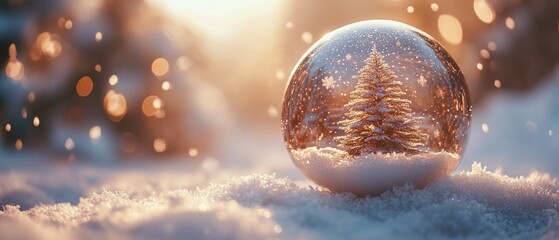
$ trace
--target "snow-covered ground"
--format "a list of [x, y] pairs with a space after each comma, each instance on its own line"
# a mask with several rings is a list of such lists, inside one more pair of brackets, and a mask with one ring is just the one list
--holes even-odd
[[126, 168], [66, 168], [45, 172], [41, 170], [4, 174], [0, 177], [2, 201], [19, 201], [23, 207], [8, 205], [0, 215], [0, 232], [3, 239], [155, 239], [300, 239], [320, 239], [423, 238], [427, 239], [452, 237], [484, 239], [495, 238], [559, 238], [559, 199], [557, 182], [544, 174], [533, 174], [527, 177], [514, 178], [484, 170], [480, 164], [474, 164], [470, 170], [436, 182], [419, 191], [408, 184], [377, 197], [357, 198], [350, 194], [332, 194], [272, 174], [256, 173], [237, 173], [225, 169], [184, 171], [187, 166]]
[[[208, 158], [199, 164], [176, 161], [163, 164], [150, 162], [102, 164], [102, 165], [81, 164], [59, 165], [41, 161], [41, 156], [2, 153], [0, 163], [0, 205], [4, 206], [0, 214], [0, 239], [276, 239], [384, 239], [388, 238], [407, 239], [463, 238], [478, 239], [540, 238], [559, 239], [559, 185], [555, 179], [559, 174], [559, 76], [558, 70], [549, 82], [527, 95], [520, 96], [512, 93], [498, 93], [482, 109], [475, 108], [472, 132], [465, 156], [455, 174], [437, 181], [422, 189], [417, 189], [409, 184], [392, 189], [378, 197], [358, 198], [350, 194], [334, 194], [317, 187], [303, 177], [290, 160], [283, 145], [279, 131], [269, 134], [244, 132], [227, 137], [231, 154], [223, 159]], [[489, 132], [482, 131], [482, 124], [487, 124]], [[542, 173], [529, 173], [534, 169]]]

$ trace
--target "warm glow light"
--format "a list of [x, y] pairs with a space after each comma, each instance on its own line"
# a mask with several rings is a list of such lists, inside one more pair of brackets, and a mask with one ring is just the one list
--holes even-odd
[[111, 75], [108, 81], [110, 85], [114, 86], [115, 85], [118, 83], [118, 77], [115, 75]]
[[36, 46], [42, 53], [44, 55], [48, 56], [52, 58], [59, 56], [62, 50], [62, 45], [60, 44], [59, 37], [57, 34], [52, 34], [48, 32], [43, 32], [37, 37], [36, 42]]
[[514, 19], [510, 18], [512, 17], [507, 17], [505, 21], [505, 24], [507, 28], [512, 30], [513, 29], [515, 28], [515, 23]]
[[488, 133], [490, 129], [489, 128], [488, 124], [484, 123], [482, 125], [482, 131], [486, 133]]
[[154, 116], [160, 112], [162, 111], [163, 104], [162, 100], [159, 97], [152, 95], [145, 98], [142, 104], [142, 109], [143, 113], [147, 116]]
[[64, 25], [64, 26], [66, 30], [70, 30], [71, 29], [73, 25], [72, 21], [68, 20], [67, 20]]
[[26, 119], [28, 115], [27, 112], [27, 111], [24, 107], [21, 111], [22, 118]]
[[448, 42], [452, 44], [460, 44], [462, 41], [463, 34], [462, 30], [462, 27], [459, 21], [453, 16], [445, 14], [442, 15], [438, 17], [438, 25], [439, 31], [443, 38]]
[[495, 14], [495, 13], [491, 5], [485, 0], [474, 0], [473, 6], [476, 14], [479, 19], [483, 22], [488, 24], [490, 23], [494, 20]]
[[494, 84], [496, 88], [500, 88], [502, 84], [500, 80], [496, 80], [495, 79]]
[[489, 59], [490, 57], [490, 52], [488, 50], [484, 49], [483, 49], [481, 50], [480, 51], [480, 56], [486, 59]]
[[165, 151], [166, 149], [166, 143], [164, 139], [158, 138], [154, 140], [153, 147], [156, 152], [160, 153]]
[[169, 65], [166, 59], [162, 58], [156, 58], [152, 63], [151, 69], [154, 75], [158, 76], [156, 77], [161, 77], [167, 74], [169, 70]]
[[5, 127], [6, 132], [10, 132], [11, 130], [11, 124], [6, 124]]
[[311, 44], [313, 40], [313, 36], [312, 33], [308, 32], [303, 32], [301, 36], [301, 40], [306, 44]]
[[408, 6], [407, 8], [407, 12], [411, 14], [412, 12], [413, 14], [415, 10], [413, 6]]
[[23, 147], [23, 143], [21, 139], [17, 139], [15, 143], [15, 147], [17, 150], [21, 150]]
[[17, 50], [15, 44], [11, 43], [9, 47], [9, 60], [7, 66], [6, 64], [5, 72], [8, 77], [14, 80], [22, 80], [24, 76], [24, 67], [22, 63], [16, 58], [17, 56]]
[[478, 70], [483, 70], [483, 64], [481, 63], [477, 63], [477, 65], [476, 65]]
[[83, 76], [78, 82], [76, 86], [76, 92], [77, 92], [79, 96], [84, 97], [88, 96], [92, 91], [93, 87], [93, 83], [92, 79], [88, 76]]
[[96, 72], [101, 72], [102, 70], [101, 65], [97, 64], [96, 64], [94, 68]]
[[432, 11], [437, 12], [439, 9], [439, 5], [436, 3], [432, 3], [430, 6]]
[[162, 107], [162, 103], [161, 99], [157, 98], [156, 100], [155, 98], [152, 104], [152, 106], [156, 109], [160, 109]]
[[12, 79], [15, 80], [22, 80], [24, 76], [24, 68], [23, 64], [16, 59], [17, 60], [10, 60], [6, 66], [5, 71], [7, 76]]
[[167, 81], [164, 81], [162, 84], [161, 88], [163, 89], [161, 90], [167, 91], [171, 89], [172, 87], [171, 83]]
[[192, 157], [196, 157], [198, 154], [198, 150], [195, 148], [190, 148], [188, 152], [189, 156]]
[[40, 120], [36, 115], [33, 120], [33, 124], [36, 128], [37, 127], [40, 125]]
[[104, 106], [105, 110], [111, 119], [112, 121], [117, 122], [121, 120], [125, 115], [127, 111], [127, 106], [125, 97], [122, 95], [113, 90], [109, 90], [105, 96], [104, 101]]
[[102, 40], [103, 36], [104, 35], [100, 32], [97, 32], [95, 35], [95, 40], [96, 42], [100, 42]]
[[72, 150], [74, 147], [74, 143], [73, 139], [69, 138], [67, 138], [64, 145], [67, 150]]
[[89, 136], [92, 140], [96, 140], [100, 138], [102, 133], [101, 128], [99, 126], [95, 126], [91, 128], [89, 132]]

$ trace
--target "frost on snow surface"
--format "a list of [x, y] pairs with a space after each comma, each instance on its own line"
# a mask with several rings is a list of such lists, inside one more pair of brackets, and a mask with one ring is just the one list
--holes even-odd
[[[25, 211], [14, 205], [6, 205], [0, 213], [0, 233], [3, 239], [163, 239], [298, 239], [338, 239], [342, 238], [359, 239], [397, 238], [401, 239], [466, 238], [484, 239], [503, 238], [559, 238], [559, 187], [556, 181], [545, 174], [534, 173], [528, 177], [512, 178], [499, 173], [487, 171], [479, 164], [474, 163], [471, 170], [438, 180], [423, 189], [417, 189], [408, 183], [390, 190], [377, 197], [358, 198], [351, 194], [336, 194], [315, 188], [303, 186], [291, 180], [270, 174], [251, 174], [239, 177], [225, 177], [221, 181], [198, 188], [189, 187], [187, 182], [171, 173], [156, 177], [158, 181], [141, 183], [133, 173], [119, 173], [108, 178], [113, 178], [112, 189], [97, 189], [74, 204], [64, 203], [36, 205]], [[24, 179], [19, 179], [20, 189], [8, 188], [3, 184], [0, 190], [0, 201], [20, 190], [20, 197], [24, 197], [31, 187]], [[19, 177], [12, 174], [0, 176], [2, 182]], [[75, 170], [77, 175], [88, 174], [92, 169]], [[204, 178], [187, 173], [192, 178]], [[28, 195], [35, 198], [42, 194]]]
[[457, 154], [442, 152], [433, 152], [408, 155], [401, 153], [384, 154], [380, 153], [364, 155], [357, 157], [349, 157], [345, 151], [329, 147], [323, 148], [310, 147], [305, 149], [293, 151], [294, 158], [305, 175], [320, 185], [324, 186], [335, 192], [352, 192], [358, 195], [377, 194], [381, 193], [393, 186], [399, 186], [409, 182], [417, 186], [423, 186], [436, 179], [449, 176], [458, 164], [459, 158]]

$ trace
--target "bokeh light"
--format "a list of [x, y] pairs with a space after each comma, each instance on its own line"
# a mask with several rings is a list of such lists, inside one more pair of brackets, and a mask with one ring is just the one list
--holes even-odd
[[438, 24], [439, 32], [444, 39], [449, 43], [454, 44], [460, 44], [462, 41], [463, 35], [461, 23], [454, 16], [446, 14], [443, 14], [439, 16], [438, 20]]
[[410, 13], [410, 14], [415, 12], [415, 8], [412, 6], [408, 6], [407, 8], [407, 12]]
[[103, 38], [103, 34], [101, 32], [97, 32], [95, 35], [95, 40], [96, 42], [100, 42]]
[[98, 140], [101, 136], [102, 133], [101, 128], [100, 126], [93, 126], [89, 131], [89, 136], [91, 140]]
[[191, 157], [196, 157], [198, 154], [198, 150], [195, 148], [190, 148], [188, 151], [188, 155]]
[[17, 50], [15, 44], [10, 44], [9, 49], [9, 61], [7, 65], [6, 64], [5, 72], [8, 77], [14, 80], [22, 80], [24, 76], [24, 67], [22, 63], [16, 58], [17, 56]]
[[17, 139], [15, 143], [15, 148], [18, 150], [22, 150], [23, 146], [23, 141], [21, 139]]
[[[52, 58], [58, 57], [61, 54], [62, 50], [62, 46], [60, 42], [60, 38], [58, 34], [52, 34], [49, 32], [44, 32], [40, 34], [37, 37], [35, 45], [35, 50], [39, 50], [42, 55]], [[40, 56], [36, 56], [37, 59]], [[32, 54], [32, 59], [33, 57], [33, 52]]]
[[313, 41], [313, 37], [312, 33], [308, 32], [303, 32], [301, 36], [301, 40], [306, 44], [311, 44]]
[[153, 146], [154, 150], [158, 153], [164, 152], [165, 151], [167, 146], [166, 145], [166, 141], [164, 139], [160, 138], [156, 138], [153, 143]]
[[488, 0], [474, 0], [473, 4], [474, 10], [478, 18], [483, 22], [489, 24], [493, 21], [495, 17], [495, 13], [492, 7], [489, 2], [486, 1]]
[[74, 147], [74, 142], [72, 138], [67, 138], [65, 141], [64, 147], [68, 150], [68, 151], [73, 149]]
[[158, 77], [162, 77], [166, 75], [168, 73], [169, 69], [169, 64], [167, 60], [163, 58], [156, 58], [152, 63], [151, 68], [154, 75]]
[[110, 85], [114, 86], [115, 85], [118, 83], [118, 77], [115, 75], [111, 75], [111, 76], [108, 81]]
[[439, 9], [439, 5], [436, 3], [431, 3], [431, 4], [430, 6], [432, 11], [437, 12]]
[[33, 120], [33, 124], [36, 128], [37, 127], [40, 125], [40, 120], [36, 115]]
[[125, 98], [122, 94], [120, 94], [113, 90], [109, 90], [105, 96], [104, 101], [104, 106], [105, 110], [109, 116], [112, 121], [117, 122], [121, 120], [125, 115], [127, 111], [126, 99]]
[[513, 30], [515, 27], [515, 22], [513, 18], [509, 17], [507, 17], [505, 21], [505, 24], [508, 29]]
[[93, 89], [93, 83], [92, 79], [88, 76], [85, 76], [81, 78], [80, 79], [77, 83], [76, 87], [76, 91], [79, 96], [84, 97], [88, 96], [92, 91]]
[[149, 117], [154, 116], [159, 112], [162, 111], [163, 104], [162, 100], [158, 97], [154, 95], [149, 95], [151, 96], [146, 97], [143, 102], [142, 105], [142, 110], [145, 115]]

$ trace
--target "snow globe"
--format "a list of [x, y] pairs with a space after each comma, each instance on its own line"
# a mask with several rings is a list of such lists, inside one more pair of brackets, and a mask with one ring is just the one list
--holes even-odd
[[436, 180], [450, 175], [460, 163], [470, 129], [471, 105], [467, 86], [463, 75], [456, 63], [443, 47], [429, 35], [417, 29], [402, 23], [384, 20], [370, 20], [351, 24], [329, 33], [318, 41], [306, 52], [295, 66], [286, 89], [282, 110], [282, 128], [286, 146], [294, 163], [309, 179], [333, 192], [350, 192], [359, 196], [376, 195], [407, 182], [421, 188]]

